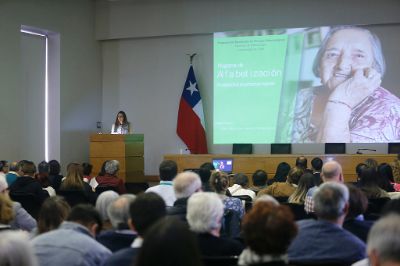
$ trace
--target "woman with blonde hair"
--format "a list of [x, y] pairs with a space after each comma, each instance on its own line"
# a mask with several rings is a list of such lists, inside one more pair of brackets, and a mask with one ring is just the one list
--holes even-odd
[[303, 205], [305, 201], [306, 195], [309, 189], [315, 185], [314, 180], [314, 175], [310, 173], [306, 173], [301, 176], [297, 187], [293, 194], [289, 197], [288, 201], [289, 203], [293, 203], [301, 205]]

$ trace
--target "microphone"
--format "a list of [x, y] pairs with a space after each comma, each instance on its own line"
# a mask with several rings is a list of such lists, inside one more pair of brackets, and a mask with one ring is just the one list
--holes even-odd
[[371, 151], [376, 152], [376, 149], [361, 148], [357, 149], [356, 155], [357, 154], [364, 154], [360, 151]]

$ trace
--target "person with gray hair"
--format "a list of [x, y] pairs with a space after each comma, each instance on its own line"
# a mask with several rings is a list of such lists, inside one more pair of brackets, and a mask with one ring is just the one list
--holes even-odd
[[5, 231], [0, 233], [0, 265], [15, 266], [38, 266], [38, 262], [31, 245], [29, 241], [29, 238], [27, 233], [20, 231]]
[[195, 193], [202, 190], [202, 185], [201, 180], [198, 174], [194, 172], [190, 171], [186, 171], [181, 173], [180, 173], [175, 177], [173, 185], [174, 189], [175, 195], [177, 199], [172, 207], [168, 208], [167, 215], [177, 216], [179, 218], [184, 221], [186, 221], [187, 203], [190, 196]]
[[104, 175], [100, 175], [95, 178], [95, 180], [97, 183], [96, 189], [99, 189], [99, 187], [107, 187], [111, 188], [120, 194], [124, 194], [126, 193], [126, 189], [124, 180], [118, 177], [117, 174], [119, 170], [119, 161], [115, 160], [110, 160], [105, 162], [105, 168], [104, 166], [105, 173]]
[[129, 209], [130, 204], [135, 200], [136, 196], [132, 194], [124, 194], [115, 199], [108, 205], [107, 210], [107, 214], [112, 225], [112, 229], [101, 232], [96, 238], [98, 242], [99, 242], [108, 248], [113, 252], [124, 248], [129, 247], [137, 235], [133, 231], [129, 229], [128, 222], [130, 218]]
[[400, 140], [399, 125], [397, 118], [400, 111], [400, 99], [396, 96], [381, 86], [381, 80], [385, 71], [385, 63], [379, 38], [366, 28], [351, 26], [332, 27], [325, 37], [315, 59], [313, 70], [315, 75], [322, 81], [320, 86], [300, 90], [297, 97], [292, 135], [292, 142], [297, 143], [322, 142], [341, 143], [354, 143], [396, 142]]
[[108, 229], [112, 228], [110, 218], [108, 215], [108, 207], [114, 200], [118, 198], [118, 193], [114, 192], [116, 191], [106, 191], [100, 194], [97, 199], [96, 202], [95, 207], [96, 209], [99, 213], [103, 222], [103, 227], [104, 229]]
[[194, 194], [189, 198], [186, 217], [191, 230], [197, 233], [197, 238], [202, 256], [222, 256], [239, 255], [243, 249], [242, 245], [238, 242], [232, 239], [224, 238], [220, 237], [221, 222], [223, 217], [224, 207], [223, 202], [217, 194], [212, 192], [199, 192]]
[[366, 257], [365, 248], [365, 244], [357, 237], [342, 228], [343, 223], [349, 207], [349, 192], [347, 187], [343, 184], [336, 182], [325, 182], [316, 191], [314, 195], [315, 209], [315, 213], [318, 219], [302, 220], [298, 222], [299, 233], [290, 246], [288, 252], [290, 261], [295, 264], [298, 263], [304, 264], [311, 263], [342, 263], [346, 265], [353, 263]]

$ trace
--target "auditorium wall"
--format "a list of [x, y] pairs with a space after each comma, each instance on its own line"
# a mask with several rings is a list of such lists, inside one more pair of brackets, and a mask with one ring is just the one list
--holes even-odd
[[[29, 138], [30, 129], [21, 123], [22, 117], [31, 115], [23, 112], [22, 105], [25, 101], [29, 104], [38, 104], [29, 99], [23, 99], [24, 95], [21, 95], [22, 74], [21, 57], [21, 36], [20, 29], [21, 25], [31, 26], [56, 32], [60, 34], [60, 102], [56, 104], [60, 105], [60, 150], [61, 160], [64, 165], [72, 161], [88, 161], [88, 136], [90, 132], [96, 132], [96, 121], [101, 119], [102, 90], [101, 85], [101, 56], [99, 43], [95, 40], [94, 25], [95, 2], [90, 0], [0, 0], [0, 86], [1, 90], [0, 105], [1, 122], [0, 139], [0, 158], [9, 160], [30, 159], [23, 157], [31, 147], [22, 144], [18, 141], [23, 137]], [[29, 141], [36, 142], [35, 138]]]
[[[98, 0], [96, 4], [96, 38], [101, 41], [102, 53], [102, 80], [103, 84], [102, 111], [103, 131], [108, 131], [119, 109], [125, 110], [136, 131], [145, 134], [145, 171], [147, 175], [157, 174], [157, 168], [165, 153], [180, 153], [185, 146], [176, 135], [176, 121], [179, 101], [189, 64], [186, 54], [195, 53], [194, 66], [203, 101], [206, 122], [209, 153], [230, 153], [232, 149], [231, 145], [212, 145], [212, 136], [213, 83], [212, 74], [212, 32], [245, 29], [315, 26], [320, 25], [400, 23], [400, 2], [395, 0], [376, 1], [354, 0], [350, 1], [346, 0], [317, 1], [309, 0], [267, 0], [239, 1], [235, 0], [171, 1], [154, 0], [150, 1], [112, 1]], [[310, 145], [298, 145], [292, 147], [292, 153], [316, 154], [324, 152], [324, 146], [316, 144]], [[347, 153], [355, 153], [358, 148], [369, 148], [378, 149], [377, 153], [387, 153], [387, 144], [354, 145], [347, 145]], [[255, 145], [254, 152], [261, 154], [270, 152], [270, 145]], [[394, 68], [400, 70], [400, 61]]]

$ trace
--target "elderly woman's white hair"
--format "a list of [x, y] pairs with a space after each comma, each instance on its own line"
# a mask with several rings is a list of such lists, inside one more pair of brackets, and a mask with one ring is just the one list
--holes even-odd
[[367, 252], [371, 260], [378, 260], [381, 264], [385, 262], [393, 262], [400, 263], [400, 216], [397, 214], [389, 214], [389, 215], [379, 220], [374, 225], [371, 229], [368, 236], [367, 247]]
[[31, 245], [28, 234], [26, 232], [18, 231], [5, 231], [0, 233], [0, 265], [15, 266], [37, 266], [38, 264]]
[[130, 217], [130, 211], [129, 213], [130, 204], [135, 200], [136, 196], [132, 194], [125, 194], [120, 196], [114, 200], [109, 205], [107, 209], [107, 213], [113, 228], [118, 229], [123, 229], [124, 225], [126, 227], [128, 223], [128, 221]]
[[109, 160], [111, 161], [107, 161], [105, 165], [105, 171], [107, 174], [114, 175], [118, 172], [119, 168], [119, 161], [115, 160]]
[[174, 191], [177, 199], [191, 196], [192, 194], [200, 190], [201, 190], [201, 184], [202, 186], [201, 180], [198, 174], [190, 171], [186, 171], [177, 175], [175, 179], [174, 180]]
[[102, 192], [98, 197], [96, 201], [96, 205], [95, 207], [98, 212], [99, 212], [101, 217], [103, 221], [105, 221], [109, 220], [109, 217], [107, 212], [108, 208], [108, 207], [113, 201], [119, 197], [119, 194], [114, 191], [109, 190], [109, 191]]
[[189, 198], [187, 208], [187, 213], [186, 217], [190, 226], [191, 230], [198, 233], [207, 233], [217, 229], [219, 230], [221, 226], [221, 220], [223, 215], [224, 207], [223, 203], [219, 196], [215, 193], [211, 192], [199, 192], [194, 194]]

